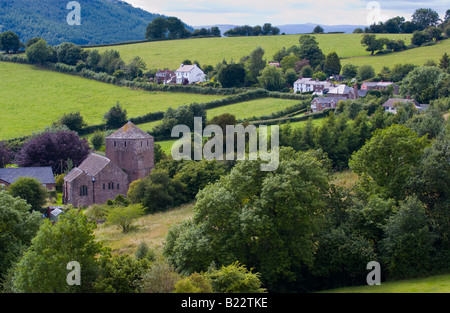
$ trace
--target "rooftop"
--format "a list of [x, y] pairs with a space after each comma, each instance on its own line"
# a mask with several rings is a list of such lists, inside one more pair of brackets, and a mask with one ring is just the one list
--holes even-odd
[[154, 138], [146, 132], [142, 130], [131, 122], [129, 122], [109, 136], [106, 138], [123, 139], [147, 139]]
[[26, 167], [22, 168], [0, 168], [0, 179], [10, 184], [15, 182], [18, 178], [23, 177], [28, 177], [35, 178], [43, 184], [55, 184], [55, 181], [52, 169], [51, 167]]

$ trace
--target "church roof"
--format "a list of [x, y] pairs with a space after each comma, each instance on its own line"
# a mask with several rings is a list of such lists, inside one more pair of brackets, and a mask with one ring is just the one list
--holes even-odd
[[78, 169], [86, 173], [91, 176], [94, 176], [98, 174], [106, 165], [110, 163], [110, 159], [107, 158], [103, 156], [93, 153], [91, 153], [78, 167]]
[[118, 130], [106, 138], [123, 139], [147, 139], [154, 138], [146, 132], [142, 130], [135, 125], [131, 122], [130, 121]]

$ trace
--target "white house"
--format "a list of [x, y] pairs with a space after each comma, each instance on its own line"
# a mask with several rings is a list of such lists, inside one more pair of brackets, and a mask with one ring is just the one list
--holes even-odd
[[322, 95], [324, 94], [324, 90], [332, 85], [330, 82], [326, 81], [321, 81], [315, 80], [311, 78], [301, 78], [296, 81], [295, 81], [293, 85], [294, 89], [294, 93], [301, 92], [299, 93], [309, 92], [313, 92], [314, 95]]
[[192, 65], [187, 65], [181, 64], [180, 68], [175, 71], [176, 75], [176, 80], [177, 84], [182, 84], [186, 79], [189, 84], [199, 82], [204, 82], [205, 80], [205, 75], [204, 73], [196, 64]]

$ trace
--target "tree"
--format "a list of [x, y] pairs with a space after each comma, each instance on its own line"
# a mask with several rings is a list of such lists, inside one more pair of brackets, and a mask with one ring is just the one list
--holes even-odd
[[323, 27], [322, 27], [319, 25], [318, 25], [314, 28], [313, 33], [317, 34], [321, 34], [325, 32], [324, 31]]
[[106, 122], [106, 126], [111, 129], [116, 129], [122, 127], [127, 121], [127, 113], [126, 109], [122, 108], [122, 107], [118, 101], [115, 106], [110, 109], [104, 116], [104, 121]]
[[14, 263], [18, 261], [23, 253], [30, 244], [32, 239], [36, 234], [39, 228], [42, 219], [40, 213], [36, 212], [30, 213], [30, 205], [24, 200], [13, 196], [8, 192], [0, 190], [0, 223], [2, 227], [0, 239], [0, 281], [4, 279], [6, 273]]
[[429, 35], [426, 32], [422, 31], [416, 31], [413, 33], [413, 37], [411, 38], [411, 42], [413, 45], [420, 46], [426, 42], [428, 42], [430, 39]]
[[372, 34], [364, 34], [361, 41], [361, 44], [366, 47], [366, 51], [370, 51], [372, 56], [373, 54], [374, 56], [374, 52], [383, 49], [386, 42], [385, 43], [385, 38], [376, 39], [376, 35]]
[[429, 26], [425, 31], [428, 35], [431, 40], [433, 40], [437, 41], [442, 39], [442, 29], [439, 28], [434, 26]]
[[166, 38], [167, 34], [167, 20], [163, 17], [158, 17], [153, 20], [153, 21], [149, 23], [146, 29], [145, 37], [149, 40], [154, 39], [161, 39]]
[[170, 293], [174, 291], [176, 283], [181, 279], [180, 275], [176, 272], [174, 268], [163, 258], [159, 258], [151, 264], [149, 269], [143, 274], [139, 283], [139, 290], [143, 293]]
[[247, 62], [246, 69], [247, 67], [250, 82], [257, 82], [257, 79], [261, 72], [265, 67], [267, 63], [265, 59], [263, 59], [263, 58], [265, 51], [261, 47], [257, 47], [254, 51], [252, 51]]
[[211, 30], [211, 36], [216, 37], [221, 37], [221, 32], [219, 28], [217, 27], [212, 27]]
[[170, 262], [180, 270], [189, 273], [205, 271], [213, 260], [217, 266], [228, 265], [238, 260], [261, 273], [261, 281], [272, 291], [286, 290], [291, 282], [301, 280], [306, 264], [311, 264], [315, 248], [313, 237], [317, 224], [315, 216], [324, 206], [323, 196], [328, 186], [327, 175], [322, 164], [313, 156], [315, 152], [304, 153], [300, 152], [295, 153], [292, 148], [280, 148], [279, 168], [273, 172], [263, 172], [259, 169], [262, 161], [244, 161], [237, 164], [228, 175], [202, 189], [197, 196], [194, 219], [169, 230], [164, 253]]
[[420, 103], [429, 103], [429, 101], [439, 98], [439, 93], [440, 85], [448, 78], [450, 74], [445, 73], [438, 67], [423, 66], [414, 68], [403, 80], [400, 89], [400, 94], [405, 97], [409, 95], [410, 97], [414, 99]]
[[408, 73], [412, 71], [416, 66], [417, 65], [406, 63], [404, 64], [396, 64], [392, 69], [390, 75], [390, 80], [392, 80], [394, 82], [398, 82], [402, 81], [404, 77], [406, 77]]
[[13, 157], [12, 151], [8, 148], [4, 142], [0, 141], [0, 168], [2, 168], [11, 163], [12, 155]]
[[291, 53], [290, 55], [286, 56], [281, 60], [280, 64], [282, 68], [285, 72], [289, 69], [293, 69], [295, 65], [296, 61], [297, 62], [301, 60], [295, 54]]
[[73, 112], [65, 114], [61, 117], [59, 119], [57, 123], [57, 124], [66, 126], [71, 130], [78, 132], [85, 126], [87, 125], [84, 120], [79, 111], [77, 112]]
[[342, 68], [342, 75], [343, 75], [345, 79], [351, 79], [356, 77], [358, 70], [358, 66], [351, 64], [345, 64]]
[[7, 31], [0, 34], [0, 45], [5, 52], [8, 53], [17, 53], [19, 50], [21, 46], [20, 39], [18, 35], [11, 31]]
[[440, 68], [444, 71], [448, 71], [450, 68], [450, 58], [447, 53], [444, 53], [444, 54], [440, 60], [439, 64], [439, 68]]
[[323, 69], [325, 73], [329, 76], [334, 75], [338, 75], [341, 71], [341, 65], [340, 60], [336, 52], [331, 52], [326, 56], [324, 65]]
[[105, 143], [105, 133], [101, 131], [95, 131], [90, 140], [94, 150], [100, 150]]
[[76, 132], [65, 130], [53, 132], [49, 131], [39, 134], [25, 142], [22, 148], [18, 153], [16, 157], [16, 163], [20, 166], [24, 167], [45, 166], [51, 166], [54, 173], [63, 173], [67, 168], [69, 158], [75, 166], [80, 165], [90, 153], [89, 144], [86, 139], [81, 139]]
[[270, 23], [265, 23], [262, 28], [262, 35], [270, 35], [271, 31], [272, 31], [272, 24]]
[[160, 169], [152, 170], [151, 174], [142, 179], [135, 181], [131, 183], [127, 195], [132, 204], [141, 204], [145, 207], [147, 212], [151, 213], [160, 211], [164, 211], [171, 207], [182, 204], [185, 198], [182, 193], [183, 189], [183, 186], [179, 179], [172, 179], [166, 170]]
[[314, 73], [312, 77], [314, 79], [316, 79], [320, 81], [325, 81], [327, 78], [327, 74], [322, 71], [318, 71]]
[[32, 210], [39, 211], [43, 207], [47, 200], [48, 194], [47, 190], [37, 179], [28, 177], [20, 177], [13, 183], [9, 186], [8, 191], [11, 195], [15, 197], [19, 197], [25, 200], [30, 205]]
[[352, 155], [349, 164], [351, 169], [359, 175], [365, 174], [369, 176], [378, 186], [382, 188], [386, 197], [391, 197], [398, 200], [405, 198], [405, 184], [412, 170], [418, 163], [427, 144], [427, 139], [424, 137], [419, 138], [415, 132], [408, 128], [402, 125], [394, 125], [383, 130], [379, 129], [375, 131], [373, 137], [358, 151]]
[[85, 56], [82, 48], [72, 43], [65, 42], [55, 47], [55, 49], [57, 56], [57, 61], [65, 64], [74, 66], [79, 62], [77, 61], [83, 60]]
[[227, 266], [223, 266], [219, 269], [215, 269], [205, 275], [210, 279], [213, 290], [217, 293], [264, 293], [266, 290], [262, 288], [259, 273], [253, 273], [250, 271], [243, 265], [238, 262], [232, 264]]
[[218, 80], [223, 88], [239, 87], [243, 86], [245, 82], [246, 72], [243, 64], [239, 63], [233, 63], [227, 65], [221, 69], [218, 75]]
[[381, 242], [381, 249], [382, 258], [390, 278], [408, 278], [415, 277], [420, 273], [427, 273], [432, 267], [432, 255], [434, 251], [433, 244], [436, 240], [436, 236], [431, 230], [431, 224], [424, 209], [424, 205], [415, 197], [409, 197], [401, 204], [397, 213], [389, 219], [389, 221], [385, 227], [385, 238]]
[[138, 56], [131, 60], [129, 64], [127, 64], [124, 68], [124, 73], [130, 81], [136, 78], [141, 77], [146, 69], [146, 64], [143, 59]]
[[198, 273], [194, 273], [189, 276], [179, 281], [175, 284], [175, 288], [174, 293], [213, 293], [212, 285], [209, 279], [206, 275], [202, 275]]
[[[32, 243], [15, 268], [13, 283], [14, 292], [49, 293], [59, 292], [66, 293], [93, 292], [95, 281], [99, 272], [99, 263], [96, 255], [105, 253], [100, 243], [96, 242], [93, 232], [96, 222], [88, 221], [87, 217], [76, 210], [69, 210], [63, 214], [58, 222], [53, 225], [48, 219], [44, 221]], [[67, 265], [74, 261], [79, 263], [81, 270], [81, 285], [68, 285], [67, 280]]]
[[429, 8], [420, 8], [415, 11], [412, 16], [412, 22], [417, 25], [417, 27], [421, 30], [423, 30], [430, 26], [437, 26], [440, 20], [439, 15], [437, 12]]
[[169, 33], [168, 36], [171, 39], [176, 39], [185, 38], [189, 37], [190, 33], [186, 30], [184, 25], [182, 21], [176, 17], [168, 17], [166, 21], [167, 25], [167, 29]]
[[298, 78], [298, 75], [294, 69], [291, 68], [287, 70], [286, 71], [284, 76], [287, 83], [288, 84], [292, 87], [294, 83]]
[[259, 82], [262, 87], [270, 91], [279, 91], [284, 88], [286, 82], [283, 75], [282, 69], [274, 67], [275, 66], [268, 66], [261, 72], [261, 76], [258, 77]]
[[145, 213], [143, 206], [139, 204], [124, 206], [117, 206], [109, 210], [106, 219], [109, 224], [117, 226], [122, 229], [122, 232], [125, 233], [129, 231], [132, 224], [135, 219], [142, 217]]
[[313, 74], [313, 68], [309, 65], [307, 65], [303, 67], [300, 74], [303, 77], [308, 78], [312, 78]]
[[315, 69], [320, 63], [324, 61], [325, 57], [316, 40], [314, 36], [308, 35], [301, 35], [299, 39], [300, 47], [298, 51], [298, 57], [301, 59], [305, 59], [309, 60], [310, 64]]
[[52, 57], [53, 53], [53, 48], [47, 44], [46, 40], [41, 39], [27, 47], [26, 54], [28, 60], [33, 63], [37, 63], [40, 64], [48, 62], [51, 57]]
[[370, 65], [363, 65], [358, 68], [357, 78], [360, 80], [366, 80], [371, 78], [375, 76], [375, 72], [372, 66]]

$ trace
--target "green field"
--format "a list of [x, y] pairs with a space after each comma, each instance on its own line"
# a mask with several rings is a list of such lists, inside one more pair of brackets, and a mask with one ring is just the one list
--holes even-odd
[[100, 124], [105, 113], [118, 102], [126, 109], [129, 118], [157, 111], [165, 111], [170, 107], [174, 107], [195, 102], [202, 103], [223, 98], [223, 96], [214, 96], [193, 94], [158, 92], [149, 92], [120, 87], [83, 78], [41, 69], [34, 66], [12, 63], [0, 62], [0, 75], [1, 79], [0, 92], [0, 106], [2, 123], [0, 125], [0, 140], [29, 135], [33, 132], [41, 130], [50, 125], [59, 118], [62, 114], [79, 111], [89, 125]]
[[423, 65], [426, 61], [431, 60], [435, 61], [438, 65], [440, 59], [445, 52], [450, 53], [450, 40], [445, 40], [433, 46], [422, 47], [385, 55], [380, 55], [359, 57], [355, 57], [341, 60], [342, 67], [343, 66], [348, 63], [359, 66], [366, 64], [368, 64], [374, 67], [376, 73], [378, 73], [384, 66], [391, 67], [396, 64], [410, 63], [416, 65]]
[[445, 275], [440, 275], [417, 279], [406, 280], [386, 282], [380, 285], [368, 286], [370, 285], [363, 286], [342, 288], [324, 291], [326, 293], [450, 293], [450, 274]]
[[252, 100], [230, 105], [208, 110], [207, 113], [207, 118], [211, 119], [216, 116], [226, 113], [229, 113], [235, 115], [237, 119], [246, 119], [254, 117], [260, 117], [265, 115], [269, 115], [274, 112], [280, 111], [297, 104], [301, 101], [295, 100], [291, 100], [271, 98], [264, 98], [262, 99]]
[[[299, 45], [298, 39], [300, 35], [237, 37], [232, 37], [191, 39], [164, 41], [133, 44], [108, 47], [104, 47], [92, 48], [101, 51], [112, 49], [119, 51], [122, 57], [126, 62], [137, 56], [143, 58], [149, 69], [162, 69], [167, 68], [175, 70], [179, 67], [180, 63], [187, 59], [193, 61], [197, 61], [202, 65], [215, 65], [224, 59], [228, 61], [233, 60], [238, 61], [243, 57], [250, 54], [254, 49], [260, 46], [265, 50], [265, 60], [270, 61], [275, 53], [283, 47], [289, 48], [294, 45]], [[327, 54], [332, 51], [336, 51], [341, 58], [357, 57], [370, 55], [361, 44], [361, 34], [321, 34], [315, 35], [323, 52]], [[411, 34], [380, 34], [378, 37], [405, 40], [406, 45], [410, 44]]]

